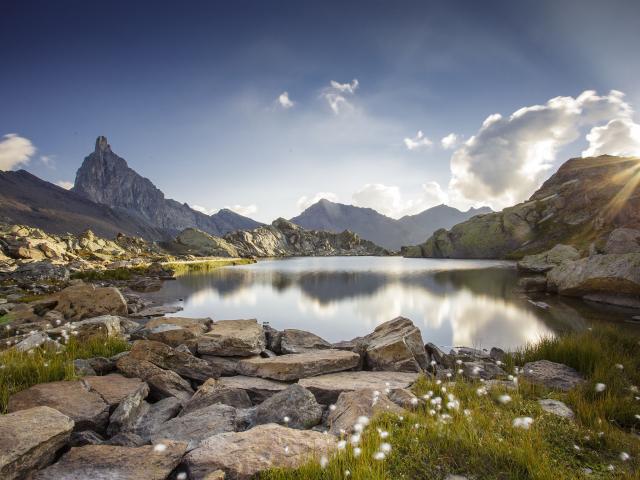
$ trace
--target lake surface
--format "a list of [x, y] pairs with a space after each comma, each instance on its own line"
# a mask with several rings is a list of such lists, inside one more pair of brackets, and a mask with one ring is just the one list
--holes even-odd
[[180, 305], [185, 309], [174, 316], [209, 317], [215, 320], [246, 318], [255, 318], [278, 329], [295, 328], [311, 331], [330, 341], [346, 340], [369, 333], [379, 324], [399, 316], [409, 317], [421, 330], [424, 340], [444, 347], [461, 346], [514, 348], [541, 337], [569, 330], [580, 330], [598, 322], [614, 322], [625, 328], [637, 328], [626, 323], [635, 313], [545, 294], [531, 299], [517, 289], [518, 274], [513, 263], [501, 261], [415, 259], [396, 257], [306, 257], [277, 260], [262, 260], [256, 264], [223, 268], [204, 273], [191, 273], [179, 276], [176, 280], [165, 282], [161, 290], [149, 296], [157, 302]]

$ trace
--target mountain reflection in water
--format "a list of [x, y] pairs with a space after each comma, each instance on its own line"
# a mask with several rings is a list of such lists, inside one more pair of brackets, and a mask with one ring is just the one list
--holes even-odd
[[512, 263], [495, 261], [410, 259], [395, 257], [324, 257], [261, 261], [257, 264], [219, 269], [204, 273], [190, 273], [165, 283], [161, 291], [149, 295], [153, 300], [182, 305], [184, 310], [174, 315], [192, 317], [210, 317], [214, 319], [255, 318], [278, 329], [295, 328], [311, 331], [330, 341], [346, 340], [369, 333], [376, 325], [400, 315], [410, 318], [421, 329], [425, 342], [430, 341], [442, 346], [464, 346], [514, 348], [541, 337], [562, 331], [582, 329], [603, 318], [612, 321], [624, 320], [628, 314], [553, 296], [538, 298], [550, 306], [542, 309], [516, 289], [518, 274]]

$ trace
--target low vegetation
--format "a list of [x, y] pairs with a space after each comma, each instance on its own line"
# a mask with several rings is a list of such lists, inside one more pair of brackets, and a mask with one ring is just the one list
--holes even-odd
[[120, 268], [101, 270], [88, 270], [72, 274], [71, 277], [75, 279], [81, 279], [87, 281], [113, 281], [122, 280], [124, 281], [132, 279], [136, 275], [140, 275], [144, 274], [146, 267], [134, 267], [126, 268], [122, 267]]
[[[265, 473], [259, 478], [272, 480], [309, 479], [444, 479], [450, 474], [464, 475], [471, 479], [527, 479], [546, 480], [594, 478], [640, 479], [640, 442], [637, 435], [640, 428], [640, 397], [636, 387], [640, 382], [640, 339], [612, 329], [571, 334], [531, 345], [505, 359], [506, 366], [516, 379], [513, 384], [490, 388], [478, 381], [467, 381], [460, 378], [444, 383], [424, 377], [413, 386], [414, 393], [425, 400], [413, 411], [403, 416], [384, 414], [372, 420], [356, 445], [349, 436], [334, 456], [323, 461], [310, 463], [296, 470], [277, 469]], [[567, 393], [553, 392], [518, 379], [516, 368], [525, 362], [544, 359], [565, 363], [577, 369], [587, 377], [587, 382], [581, 387]], [[574, 420], [562, 418], [542, 410], [537, 399], [552, 398], [566, 402], [577, 414]]]
[[243, 258], [234, 258], [232, 259], [221, 258], [211, 259], [183, 262], [173, 262], [165, 264], [165, 266], [175, 271], [176, 276], [188, 273], [201, 272], [207, 272], [221, 267], [243, 265], [255, 263], [255, 259]]
[[66, 348], [58, 350], [51, 347], [35, 349], [29, 352], [22, 352], [12, 349], [0, 353], [0, 413], [5, 413], [10, 395], [40, 383], [74, 379], [75, 375], [73, 360], [78, 359], [96, 357], [109, 357], [131, 348], [124, 339], [113, 337], [96, 337], [79, 343], [74, 337], [67, 342]]

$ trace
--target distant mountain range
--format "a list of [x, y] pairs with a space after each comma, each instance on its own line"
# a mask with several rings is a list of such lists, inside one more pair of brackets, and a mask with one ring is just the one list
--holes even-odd
[[[18, 171], [0, 172], [0, 221], [36, 226], [52, 233], [80, 233], [88, 227], [101, 236], [113, 237], [119, 232], [152, 240], [169, 240], [187, 228], [196, 228], [219, 238], [232, 232], [252, 230], [265, 225], [225, 208], [210, 216], [195, 210], [187, 204], [165, 198], [165, 194], [149, 180], [130, 168], [125, 160], [114, 153], [105, 136], [99, 136], [96, 141], [94, 151], [86, 157], [77, 172], [74, 187], [69, 191], [45, 181], [23, 170]], [[478, 214], [491, 212], [489, 208], [471, 209], [465, 212], [443, 205], [428, 209], [421, 213], [396, 220], [381, 214], [374, 210], [321, 200], [290, 221], [304, 229], [339, 233], [348, 230], [386, 249], [397, 250], [402, 246], [422, 243], [438, 228], [449, 228]]]
[[358, 234], [362, 237], [388, 249], [397, 250], [402, 246], [413, 245], [424, 242], [432, 233], [441, 228], [449, 228], [474, 216], [492, 212], [488, 206], [476, 209], [472, 208], [465, 212], [449, 206], [443, 205], [435, 206], [415, 215], [405, 216], [397, 220], [386, 216], [370, 208], [365, 208], [337, 203], [322, 199], [305, 210], [299, 215], [291, 219], [291, 222], [308, 229], [338, 232], [348, 229]]

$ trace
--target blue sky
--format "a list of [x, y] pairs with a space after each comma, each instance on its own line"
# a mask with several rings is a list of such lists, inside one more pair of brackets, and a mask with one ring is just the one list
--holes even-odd
[[111, 2], [3, 0], [0, 6], [0, 43], [3, 47], [0, 96], [0, 169], [23, 168], [52, 182], [71, 182], [83, 158], [92, 151], [96, 135], [107, 135], [114, 151], [171, 197], [213, 211], [228, 205], [261, 221], [293, 216], [319, 196], [375, 208], [396, 217], [444, 202], [463, 208], [487, 203], [497, 209], [527, 197], [565, 159], [585, 153], [640, 154], [640, 129], [633, 107], [640, 105], [640, 56], [640, 1], [418, 1], [306, 2], [294, 1]]

